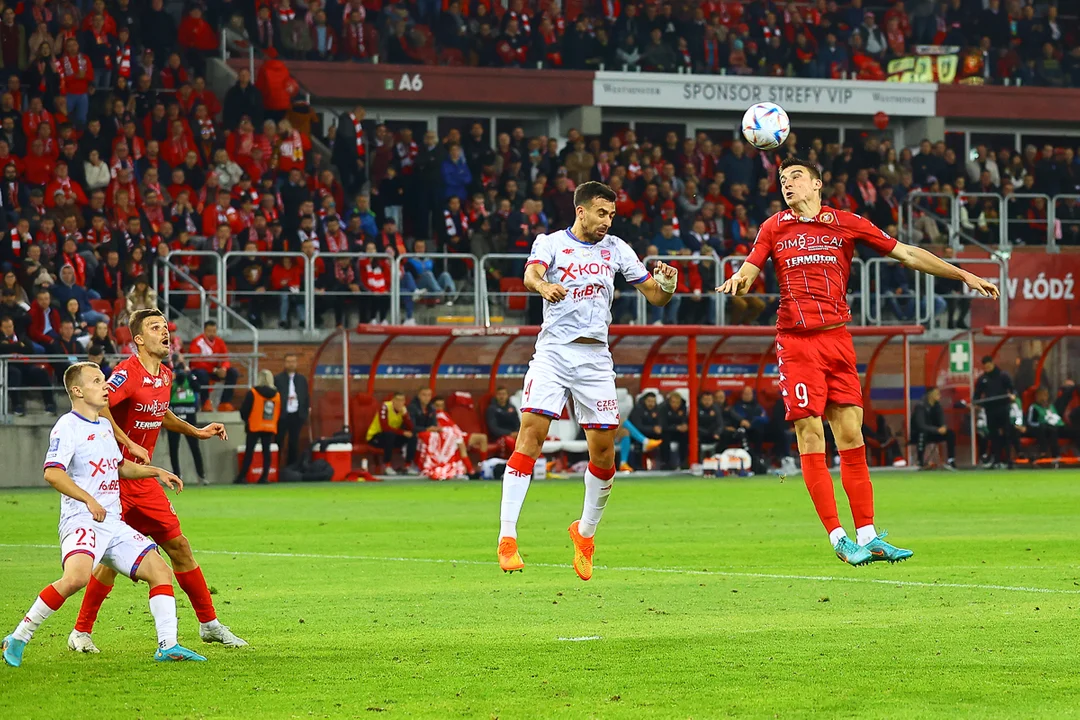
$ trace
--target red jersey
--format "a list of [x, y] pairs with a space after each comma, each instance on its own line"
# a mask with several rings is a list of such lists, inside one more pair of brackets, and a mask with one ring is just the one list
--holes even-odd
[[746, 261], [762, 269], [768, 258], [772, 258], [780, 290], [777, 330], [798, 332], [851, 321], [851, 313], [846, 301], [846, 296], [855, 242], [863, 242], [882, 255], [888, 255], [898, 242], [869, 221], [856, 214], [825, 207], [814, 219], [801, 218], [790, 209], [776, 214], [762, 224], [754, 245]]
[[[117, 424], [132, 441], [140, 445], [152, 458], [165, 414], [170, 408], [172, 373], [163, 363], [157, 376], [151, 376], [135, 354], [118, 363], [107, 381], [110, 411]], [[133, 460], [126, 448], [123, 448], [125, 459]], [[152, 478], [147, 481], [133, 481], [158, 483], [156, 479]]]

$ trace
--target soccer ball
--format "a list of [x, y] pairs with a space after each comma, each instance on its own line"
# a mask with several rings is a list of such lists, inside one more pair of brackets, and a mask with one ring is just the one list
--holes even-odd
[[763, 102], [751, 106], [744, 114], [742, 124], [742, 132], [747, 141], [756, 148], [763, 150], [772, 150], [783, 144], [787, 138], [790, 130], [790, 122], [786, 111], [781, 107], [773, 103]]

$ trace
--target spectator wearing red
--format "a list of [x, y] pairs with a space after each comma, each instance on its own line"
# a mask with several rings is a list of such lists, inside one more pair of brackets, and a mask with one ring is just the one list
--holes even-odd
[[50, 125], [54, 135], [57, 128], [52, 113], [43, 107], [43, 102], [41, 97], [35, 96], [30, 99], [28, 110], [22, 116], [21, 123], [24, 137], [32, 139], [38, 137], [38, 126], [44, 123]]
[[27, 183], [33, 186], [43, 187], [52, 180], [55, 167], [55, 160], [44, 152], [44, 142], [39, 138], [35, 138], [31, 144], [31, 149], [24, 162], [25, 166], [25, 172], [24, 177]]
[[172, 121], [170, 128], [170, 136], [165, 141], [161, 148], [161, 158], [172, 167], [178, 167], [184, 164], [188, 153], [194, 151], [198, 159], [197, 146], [193, 138], [181, 120], [177, 119]]
[[82, 207], [88, 204], [87, 196], [79, 183], [69, 178], [69, 169], [67, 163], [62, 161], [57, 163], [54, 172], [55, 177], [46, 188], [45, 197], [46, 206], [51, 208], [56, 206], [56, 194], [60, 193], [62, 199], [73, 199], [78, 206]]
[[[361, 323], [387, 324], [390, 312], [390, 299], [389, 295], [391, 278], [390, 260], [368, 257], [360, 259], [360, 280], [364, 290], [368, 294], [361, 309]], [[369, 241], [365, 244], [364, 252], [370, 254], [377, 253], [375, 241]]]
[[188, 77], [187, 70], [183, 67], [180, 54], [175, 52], [170, 54], [166, 63], [165, 67], [161, 70], [159, 80], [161, 88], [168, 90], [177, 90], [188, 83]]
[[263, 104], [267, 117], [277, 119], [282, 119], [291, 106], [291, 99], [296, 90], [297, 86], [284, 62], [275, 58], [263, 62], [258, 72], [256, 86], [262, 96]]
[[244, 229], [237, 210], [232, 207], [230, 192], [221, 188], [217, 193], [215, 203], [206, 207], [202, 214], [202, 234], [207, 237], [215, 236], [221, 224], [229, 227], [233, 233], [238, 233]]
[[29, 335], [31, 341], [41, 347], [45, 353], [51, 353], [59, 336], [60, 318], [59, 312], [51, 306], [51, 295], [48, 290], [41, 288], [37, 293], [29, 313], [30, 318]]
[[291, 257], [282, 257], [280, 263], [275, 265], [271, 271], [270, 288], [272, 292], [279, 293], [279, 321], [282, 328], [291, 329], [291, 318], [294, 310], [298, 311], [299, 317], [304, 318], [304, 304], [301, 295], [303, 284], [303, 268]]
[[366, 59], [369, 55], [365, 34], [365, 27], [363, 21], [363, 14], [354, 12], [345, 24], [345, 29], [343, 33], [343, 57], [353, 61], [360, 61]]
[[293, 169], [298, 169], [303, 173], [306, 168], [305, 152], [311, 149], [310, 137], [302, 135], [294, 129], [287, 119], [282, 119], [278, 125], [278, 135], [276, 142], [278, 157], [278, 170], [282, 173], [287, 173]]
[[224, 356], [230, 354], [227, 345], [217, 334], [217, 323], [211, 320], [204, 323], [203, 333], [192, 340], [188, 351], [190, 369], [200, 381], [203, 412], [209, 412], [213, 410], [209, 397], [211, 381], [222, 381], [224, 385], [220, 403], [217, 408], [219, 412], [230, 412], [235, 410], [231, 402], [239, 374], [227, 359], [219, 359], [197, 360], [201, 356], [213, 355]]
[[73, 38], [68, 38], [65, 42], [65, 54], [60, 58], [61, 72], [65, 84], [68, 109], [71, 120], [80, 127], [85, 126], [89, 109], [89, 90], [94, 79], [94, 70], [88, 57], [79, 52], [79, 42]]

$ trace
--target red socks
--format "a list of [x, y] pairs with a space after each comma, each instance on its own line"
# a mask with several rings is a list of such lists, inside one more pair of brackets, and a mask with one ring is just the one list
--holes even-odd
[[856, 529], [874, 524], [874, 512], [873, 491], [864, 446], [839, 451], [842, 483], [849, 500]]
[[606, 481], [614, 477], [616, 470], [614, 466], [610, 468], [600, 468], [596, 466], [590, 461], [588, 464], [588, 472], [595, 476], [598, 479]]
[[833, 481], [826, 462], [825, 453], [805, 453], [801, 455], [803, 476], [805, 483], [820, 519], [825, 528], [826, 532], [831, 533], [841, 526], [838, 516], [837, 507], [833, 489]]
[[475, 471], [474, 466], [467, 452], [462, 456], [462, 461], [466, 469], [467, 474], [472, 475]]
[[162, 595], [169, 596], [175, 596], [174, 590], [171, 584], [164, 584], [152, 587], [149, 589], [149, 597], [152, 598]]
[[216, 619], [216, 614], [208, 587], [202, 573], [201, 568], [197, 567], [191, 571], [175, 573], [176, 580], [189, 599], [198, 619], [202, 623], [210, 622]]
[[514, 452], [509, 459], [507, 464], [510, 469], [519, 475], [531, 478], [533, 473], [533, 469], [536, 461], [527, 455], [518, 452]]
[[39, 595], [39, 599], [43, 602], [53, 611], [59, 610], [65, 602], [65, 598], [50, 584], [43, 589]]
[[75, 630], [81, 632], [92, 633], [101, 606], [114, 586], [103, 584], [92, 574], [85, 591], [75, 626]]

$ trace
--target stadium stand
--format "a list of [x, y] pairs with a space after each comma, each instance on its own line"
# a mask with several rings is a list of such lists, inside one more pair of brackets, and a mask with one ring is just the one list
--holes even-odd
[[[3, 312], [32, 351], [45, 352], [59, 329], [33, 307], [38, 288], [49, 288], [56, 313], [69, 313], [88, 348], [95, 320], [106, 317], [109, 341], [121, 351], [131, 341], [123, 322], [133, 309], [158, 303], [191, 338], [214, 310], [235, 316], [233, 323], [256, 330], [348, 326], [361, 322], [431, 324], [459, 314], [470, 321], [535, 322], [537, 309], [520, 284], [521, 259], [535, 233], [569, 224], [574, 186], [590, 178], [609, 182], [619, 192], [617, 233], [650, 261], [667, 256], [682, 269], [678, 303], [646, 316], [625, 291], [614, 307], [617, 323], [769, 325], [774, 320], [776, 281], [769, 273], [744, 304], [702, 300], [716, 280], [731, 272], [752, 242], [759, 224], [782, 205], [774, 183], [777, 163], [797, 149], [823, 170], [828, 206], [858, 211], [907, 241], [940, 246], [1006, 246], [1017, 253], [1080, 245], [1080, 162], [1067, 140], [977, 144], [971, 157], [952, 142], [923, 143], [914, 151], [878, 134], [793, 134], [777, 153], [761, 153], [726, 135], [612, 126], [589, 137], [571, 129], [564, 140], [526, 132], [524, 123], [493, 135], [487, 123], [422, 136], [366, 118], [361, 106], [332, 117], [315, 111], [287, 67], [293, 61], [417, 64], [546, 70], [615, 70], [873, 80], [892, 76], [894, 63], [925, 45], [954, 46], [960, 62], [957, 78], [969, 83], [1080, 87], [1080, 40], [1073, 8], [1014, 1], [745, 3], [583, 2], [453, 0], [392, 3], [373, 0], [141, 3], [125, 0], [90, 5], [48, 1], [7, 6], [0, 23], [0, 162], [3, 166], [0, 260], [15, 304]], [[889, 266], [864, 256], [850, 294], [858, 324], [915, 324], [954, 330], [973, 322], [971, 304], [948, 286], [920, 287]], [[222, 29], [233, 46], [250, 46], [261, 58], [255, 78], [242, 69], [235, 84], [219, 95], [210, 89], [208, 62], [218, 51]], [[0, 353], [19, 354], [23, 343], [0, 344]], [[60, 278], [66, 265], [74, 271], [73, 284]], [[34, 366], [51, 378], [52, 364]]]

